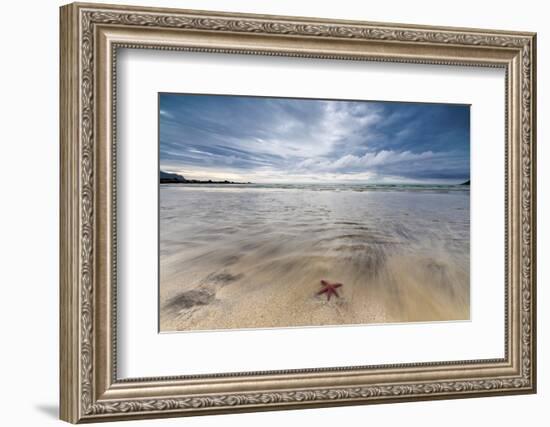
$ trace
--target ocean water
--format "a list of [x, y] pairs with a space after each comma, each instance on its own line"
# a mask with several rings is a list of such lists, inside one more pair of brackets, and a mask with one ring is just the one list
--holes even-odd
[[[467, 186], [355, 185], [160, 185], [160, 331], [175, 331], [336, 325], [397, 322], [467, 320], [470, 314], [470, 197]], [[338, 295], [328, 300], [325, 294], [318, 295], [321, 280], [342, 283]]]

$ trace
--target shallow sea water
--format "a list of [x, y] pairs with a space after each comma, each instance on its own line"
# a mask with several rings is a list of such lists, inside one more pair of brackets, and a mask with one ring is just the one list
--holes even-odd
[[[395, 322], [465, 320], [470, 316], [470, 231], [469, 186], [449, 186], [273, 185], [176, 185], [160, 185], [160, 330], [171, 331], [310, 326]], [[321, 280], [342, 283], [337, 296], [318, 295]]]

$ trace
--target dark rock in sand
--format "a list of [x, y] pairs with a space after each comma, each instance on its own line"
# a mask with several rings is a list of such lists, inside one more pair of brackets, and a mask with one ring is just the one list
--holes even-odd
[[184, 292], [172, 298], [164, 307], [169, 310], [188, 309], [196, 306], [200, 306], [207, 305], [213, 301], [215, 297], [215, 293], [211, 290], [204, 288], [196, 289]]
[[229, 273], [221, 273], [208, 277], [213, 281], [225, 284], [238, 280], [243, 277], [243, 274], [233, 275]]

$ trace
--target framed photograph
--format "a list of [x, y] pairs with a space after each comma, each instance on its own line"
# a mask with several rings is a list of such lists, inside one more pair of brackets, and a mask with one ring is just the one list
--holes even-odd
[[61, 298], [61, 418], [71, 423], [526, 393], [536, 392], [536, 329], [535, 34], [530, 33], [88, 4], [72, 4], [61, 7]]

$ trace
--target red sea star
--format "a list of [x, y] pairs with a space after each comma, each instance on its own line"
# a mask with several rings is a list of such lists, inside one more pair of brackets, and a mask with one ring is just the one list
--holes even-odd
[[323, 287], [317, 294], [318, 295], [325, 293], [327, 294], [327, 301], [329, 301], [332, 294], [333, 294], [337, 297], [339, 297], [338, 293], [337, 293], [336, 289], [344, 285], [340, 283], [331, 283], [325, 280], [321, 280], [321, 283]]

